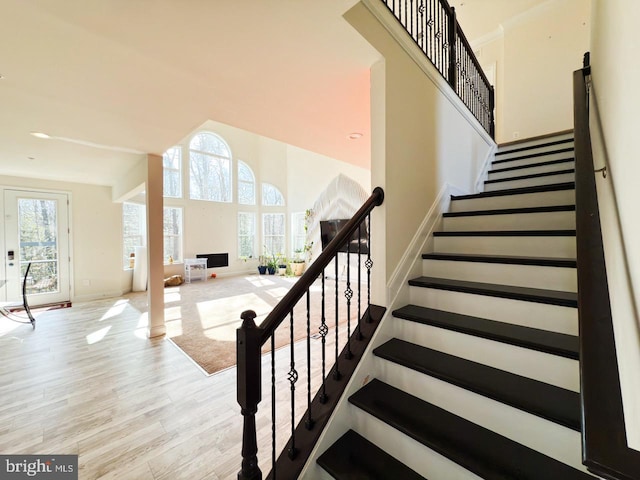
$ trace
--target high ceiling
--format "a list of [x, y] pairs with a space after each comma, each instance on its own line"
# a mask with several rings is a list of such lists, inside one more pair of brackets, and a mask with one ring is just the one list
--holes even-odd
[[[369, 69], [378, 55], [341, 17], [358, 0], [0, 0], [0, 123], [0, 174], [112, 185], [145, 153], [161, 153], [207, 120], [215, 120], [361, 166], [370, 166]], [[494, 19], [541, 2], [532, 0], [467, 0], [450, 2], [457, 6], [462, 23], [470, 39], [496, 28]], [[493, 25], [477, 28], [466, 17]], [[364, 133], [360, 141], [347, 139], [351, 132]], [[35, 138], [30, 132], [44, 132], [53, 138]], [[487, 8], [481, 19], [476, 9], [481, 5]]]

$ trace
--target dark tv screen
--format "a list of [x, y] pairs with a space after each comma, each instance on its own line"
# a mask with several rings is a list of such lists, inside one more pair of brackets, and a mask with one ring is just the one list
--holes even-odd
[[[340, 230], [346, 225], [349, 220], [347, 219], [338, 219], [334, 220], [328, 220], [320, 221], [321, 238], [323, 251], [327, 246], [335, 237]], [[357, 230], [352, 234], [348, 246], [346, 242], [338, 251], [343, 252], [358, 253], [358, 248], [360, 244], [360, 254], [368, 254], [367, 235], [367, 231], [366, 224], [363, 224], [360, 229], [360, 232]]]

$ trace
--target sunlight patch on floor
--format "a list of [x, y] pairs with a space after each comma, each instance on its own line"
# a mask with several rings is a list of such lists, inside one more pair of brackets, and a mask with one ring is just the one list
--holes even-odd
[[112, 327], [110, 324], [109, 326], [108, 326], [86, 335], [87, 344], [91, 345], [103, 340]]
[[122, 314], [128, 304], [128, 300], [121, 299], [115, 302], [113, 306], [101, 317], [99, 321], [103, 321], [117, 316]]

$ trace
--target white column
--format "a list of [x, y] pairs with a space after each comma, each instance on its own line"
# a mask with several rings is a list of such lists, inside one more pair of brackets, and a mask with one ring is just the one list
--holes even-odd
[[146, 158], [147, 168], [146, 195], [147, 221], [147, 244], [148, 266], [148, 329], [147, 333], [150, 338], [164, 335], [166, 331], [164, 315], [164, 264], [163, 241], [163, 169], [162, 156], [150, 154]]

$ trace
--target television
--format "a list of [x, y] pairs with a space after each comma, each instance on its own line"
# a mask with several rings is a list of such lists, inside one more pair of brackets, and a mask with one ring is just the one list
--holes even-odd
[[[367, 233], [367, 228], [366, 223], [363, 223], [360, 228], [360, 233], [357, 229], [351, 236], [349, 242], [340, 247], [339, 252], [354, 253], [368, 254]], [[323, 251], [327, 246], [335, 237], [342, 228], [348, 223], [349, 219], [336, 219], [334, 220], [328, 220], [320, 221], [321, 240]]]

